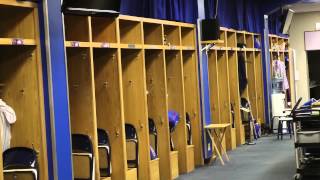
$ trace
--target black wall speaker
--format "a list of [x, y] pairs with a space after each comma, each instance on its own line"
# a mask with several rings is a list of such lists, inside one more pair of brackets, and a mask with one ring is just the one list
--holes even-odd
[[202, 41], [207, 41], [216, 40], [220, 39], [220, 27], [219, 20], [217, 19], [204, 19], [201, 21], [202, 33]]

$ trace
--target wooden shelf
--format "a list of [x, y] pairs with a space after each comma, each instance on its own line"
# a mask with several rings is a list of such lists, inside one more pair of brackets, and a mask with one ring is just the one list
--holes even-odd
[[224, 43], [224, 41], [220, 39], [218, 40], [205, 41], [201, 41], [201, 44], [219, 44]]
[[72, 41], [65, 41], [65, 46], [69, 48], [81, 48], [90, 47], [90, 42], [86, 42]]
[[113, 18], [96, 17], [92, 17], [91, 19], [92, 37], [92, 41], [95, 42], [113, 43], [117, 43], [117, 21]]
[[92, 44], [91, 42], [91, 47], [96, 48], [106, 48], [104, 49], [113, 48], [119, 48], [119, 45], [115, 43], [105, 43], [97, 42], [93, 42]]
[[90, 41], [89, 34], [89, 17], [83, 16], [76, 16], [66, 15], [64, 16], [65, 30], [65, 40], [68, 41], [91, 42]]
[[120, 48], [127, 49], [142, 49], [143, 47], [143, 45], [141, 44], [120, 44]]
[[181, 34], [182, 42], [182, 46], [186, 46], [193, 47], [195, 46], [196, 37], [195, 39], [195, 29], [190, 27], [181, 27]]
[[239, 43], [243, 44], [247, 44], [246, 43], [245, 33], [241, 31], [239, 31], [239, 33], [238, 31], [236, 35], [237, 37], [237, 42], [239, 45]]
[[169, 46], [164, 46], [165, 50], [171, 50], [176, 51], [181, 49], [181, 46], [178, 46], [173, 45]]
[[227, 47], [237, 47], [237, 41], [236, 32], [231, 32], [227, 31]]
[[9, 6], [17, 7], [32, 8], [37, 8], [37, 3], [30, 2], [26, 1], [22, 1], [10, 0], [3, 0], [0, 2], [0, 6], [6, 6], [4, 5]]
[[163, 29], [161, 24], [156, 24], [144, 22], [143, 24], [144, 36], [144, 44], [153, 45], [163, 45]]
[[144, 45], [144, 49], [164, 49], [164, 46], [162, 45]]
[[141, 22], [139, 21], [135, 21], [119, 19], [120, 37], [120, 43], [125, 44], [142, 44], [142, 31]]
[[196, 48], [192, 46], [182, 46], [181, 49], [187, 51], [192, 51], [196, 50]]
[[35, 31], [36, 26], [35, 23], [37, 22], [35, 18], [34, 19], [35, 13], [33, 8], [18, 7], [14, 6], [0, 5], [0, 16], [1, 20], [0, 27], [0, 38], [12, 38], [31, 39], [35, 39], [36, 35], [36, 29]]
[[36, 40], [32, 39], [24, 39], [8, 38], [0, 38], [0, 45], [5, 45], [20, 46], [33, 46], [37, 45], [37, 44]]
[[179, 26], [164, 25], [164, 45], [171, 46], [180, 46], [181, 44], [181, 43], [180, 36], [181, 38], [180, 30]]
[[246, 47], [249, 48], [254, 48], [254, 37], [252, 33], [247, 33], [245, 34], [246, 42]]

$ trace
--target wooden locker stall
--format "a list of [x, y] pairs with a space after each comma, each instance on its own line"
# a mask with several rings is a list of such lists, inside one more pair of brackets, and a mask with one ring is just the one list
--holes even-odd
[[232, 149], [235, 149], [237, 146], [241, 145], [241, 129], [242, 123], [241, 119], [240, 106], [240, 99], [239, 84], [238, 67], [237, 52], [232, 50], [228, 51], [228, 57], [229, 77], [230, 96], [231, 108], [231, 119], [231, 125], [232, 145]]
[[258, 50], [254, 52], [255, 56], [255, 75], [256, 79], [257, 103], [257, 110], [258, 114], [256, 119], [260, 124], [264, 124], [265, 122], [265, 118], [264, 99], [264, 92], [263, 73], [263, 66], [262, 61], [261, 52], [262, 51]]
[[[183, 76], [183, 67], [182, 56], [181, 51], [177, 50], [165, 50], [166, 66], [167, 87], [168, 97], [168, 106], [169, 110], [173, 110], [179, 113], [180, 117], [180, 120], [178, 124], [173, 133], [174, 150], [171, 154], [171, 162], [173, 166], [177, 162], [174, 162], [178, 160], [179, 164], [179, 168], [172, 166], [173, 170], [173, 177], [176, 178], [179, 173], [188, 173], [187, 162], [187, 136], [186, 132], [185, 109], [184, 89]], [[179, 159], [175, 159], [177, 154], [178, 154]]]
[[[95, 163], [95, 176], [98, 180], [100, 176], [99, 168], [98, 147], [97, 133], [96, 114], [95, 94], [92, 54], [91, 49], [86, 47], [82, 48], [67, 47], [66, 53], [67, 55], [68, 80], [69, 88], [70, 117], [71, 125], [71, 134], [81, 134], [89, 136], [92, 144]], [[84, 178], [89, 176], [88, 172], [90, 168], [89, 163], [85, 161], [81, 158], [76, 158], [74, 155], [73, 160], [73, 166], [74, 176], [80, 178], [80, 177]]]
[[[121, 70], [120, 59], [118, 53], [119, 49], [94, 48], [93, 51], [95, 86], [96, 107], [97, 117], [97, 127], [104, 130], [108, 133], [110, 143], [111, 151], [111, 163], [112, 171], [111, 175], [112, 179], [126, 179], [127, 165], [126, 160], [124, 123], [123, 110], [121, 82]], [[101, 148], [99, 150], [99, 154], [100, 168], [107, 168], [107, 158], [105, 150]], [[106, 180], [107, 179], [105, 175], [101, 173], [100, 176]]]
[[[188, 172], [192, 171], [195, 165], [203, 165], [204, 163], [202, 151], [202, 140], [201, 136], [202, 132], [201, 123], [200, 98], [198, 72], [198, 60], [196, 48], [196, 36], [195, 27], [194, 26], [190, 27], [181, 27], [182, 50], [184, 79], [185, 103], [186, 112], [189, 115], [191, 123], [191, 137], [189, 141], [188, 148]], [[194, 156], [194, 158], [191, 157]]]
[[213, 123], [217, 124], [221, 123], [220, 112], [219, 84], [219, 78], [217, 56], [217, 50], [210, 50], [208, 53], [208, 66], [209, 76], [210, 92], [211, 112], [211, 118], [213, 122], [210, 123]]
[[159, 163], [158, 166], [160, 165], [160, 169], [151, 169], [151, 171], [160, 171], [161, 177], [159, 174], [158, 177], [163, 180], [173, 179], [171, 171], [170, 154], [170, 144], [168, 116], [168, 111], [166, 81], [164, 53], [162, 49], [155, 50], [145, 49], [145, 60], [146, 76], [148, 107], [148, 115], [154, 122], [156, 127], [157, 133], [157, 140], [150, 138], [150, 143], [152, 144], [155, 151], [158, 152], [158, 156], [160, 160], [155, 158], [154, 163]]
[[195, 51], [182, 51], [183, 62], [184, 84], [185, 97], [185, 101], [186, 119], [188, 113], [191, 123], [191, 138], [189, 139], [188, 146], [187, 166], [188, 172], [193, 171], [195, 167], [195, 151], [197, 147], [197, 155], [198, 155], [197, 159], [201, 161], [202, 157], [201, 148], [201, 142], [202, 144], [201, 137], [200, 118], [199, 101], [200, 99], [198, 89], [198, 78], [197, 74], [198, 74], [197, 68], [198, 63], [197, 63]]
[[[219, 82], [219, 86], [220, 114], [221, 112], [220, 118], [220, 122], [223, 123], [231, 123], [231, 111], [230, 96], [229, 77], [228, 56], [228, 51], [224, 50], [218, 50], [217, 53], [217, 61], [219, 77], [218, 82]], [[231, 127], [229, 127], [228, 129], [227, 127], [226, 135], [224, 140], [226, 148], [226, 150], [231, 150], [232, 148], [232, 142]]]
[[[90, 46], [90, 42], [92, 37], [91, 28], [91, 18], [84, 16], [64, 16], [65, 30], [65, 39], [68, 77], [70, 118], [71, 130], [71, 134], [79, 134], [88, 136], [92, 144], [92, 147], [94, 159], [94, 173], [96, 180], [100, 179], [99, 162], [98, 140], [97, 135], [96, 107], [95, 96], [94, 75], [93, 52], [92, 48]], [[73, 167], [74, 177], [81, 178], [89, 177], [90, 165], [84, 158], [80, 158], [77, 156], [73, 156]], [[77, 31], [77, 29], [81, 29], [81, 31]]]
[[256, 85], [255, 60], [254, 51], [247, 51], [246, 54], [246, 64], [247, 68], [248, 86], [248, 95], [251, 106], [251, 110], [254, 118], [255, 118], [259, 117], [257, 115], [257, 92]]
[[[0, 20], [1, 18], [0, 28], [0, 98], [13, 108], [16, 114], [17, 120], [11, 127], [11, 148], [18, 147], [27, 147], [36, 151], [39, 165], [39, 171], [40, 179], [48, 179], [48, 171], [45, 117], [44, 106], [43, 83], [42, 66], [40, 44], [39, 40], [38, 15], [38, 8], [36, 3], [9, 1], [0, 2]], [[7, 173], [2, 177], [2, 158], [0, 158], [1, 166], [0, 179], [2, 179], [25, 178], [16, 173]]]
[[[137, 131], [138, 145], [139, 149], [138, 151], [139, 161], [137, 169], [138, 173], [138, 180], [147, 180], [151, 178], [150, 165], [150, 150], [148, 120], [146, 89], [145, 74], [145, 67], [143, 50], [139, 49], [121, 49], [122, 76], [123, 99], [124, 103], [124, 113], [125, 123], [128, 123], [134, 126], [135, 130]], [[133, 156], [132, 151], [133, 147], [127, 143], [127, 157], [129, 158]], [[127, 179], [131, 179], [128, 176]]]

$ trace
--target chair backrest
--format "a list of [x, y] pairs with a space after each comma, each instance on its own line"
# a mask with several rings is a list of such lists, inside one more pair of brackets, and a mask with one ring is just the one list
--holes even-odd
[[89, 137], [89, 136], [82, 134], [72, 134], [72, 148], [73, 152], [84, 152], [93, 154], [93, 150], [92, 143]]
[[106, 131], [103, 129], [98, 129], [98, 145], [105, 145], [110, 146], [109, 136], [108, 135], [107, 131]]
[[155, 123], [153, 119], [152, 118], [148, 118], [149, 128], [149, 134], [157, 134], [157, 131]]
[[34, 168], [38, 168], [37, 154], [35, 150], [25, 147], [15, 147], [7, 150], [3, 153], [3, 167], [5, 170], [12, 169], [23, 169]]
[[290, 116], [293, 116], [294, 113], [298, 108], [302, 100], [302, 97], [300, 97], [293, 108], [290, 114]]
[[126, 139], [137, 139], [137, 133], [135, 127], [131, 124], [125, 124]]
[[187, 133], [187, 141], [188, 145], [191, 145], [192, 143], [192, 136], [191, 123], [191, 119], [189, 114], [187, 111], [186, 115], [186, 119]]
[[241, 106], [244, 108], [248, 108], [249, 110], [250, 106], [249, 101], [245, 98], [241, 98]]

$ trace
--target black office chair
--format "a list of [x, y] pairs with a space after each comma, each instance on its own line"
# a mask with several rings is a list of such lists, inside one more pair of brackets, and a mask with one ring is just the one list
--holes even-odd
[[154, 150], [157, 155], [158, 153], [158, 142], [157, 129], [155, 123], [153, 119], [149, 118], [148, 120], [149, 124], [149, 135], [154, 137], [154, 144], [153, 146], [151, 145], [153, 148], [154, 146]]
[[[111, 148], [108, 133], [103, 129], [98, 129], [98, 144], [99, 154], [103, 154], [99, 152], [101, 151], [99, 150], [104, 151], [104, 152], [106, 156], [101, 155], [99, 156], [100, 166], [100, 173], [101, 177], [110, 177], [112, 169], [111, 168]], [[101, 158], [103, 157], [106, 157], [106, 159]]]
[[189, 113], [186, 113], [186, 125], [188, 134], [187, 135], [187, 141], [188, 145], [191, 145], [192, 143], [192, 134], [191, 123], [191, 119]]
[[135, 156], [133, 159], [129, 159], [131, 158], [128, 154], [127, 159], [128, 157], [127, 162], [129, 168], [138, 168], [139, 160], [139, 153], [138, 138], [136, 130], [134, 126], [130, 124], [125, 124], [126, 137], [127, 147], [127, 154], [128, 152], [128, 145], [131, 143], [133, 143], [135, 147]]
[[293, 133], [293, 117], [294, 113], [298, 108], [302, 100], [302, 98], [299, 98], [294, 107], [290, 110], [290, 114], [282, 116], [274, 116], [272, 122], [273, 123], [275, 118], [278, 118], [279, 120], [278, 126], [277, 139], [280, 139], [281, 137], [281, 141], [283, 139], [283, 135], [286, 135], [283, 132], [284, 121], [285, 123], [286, 121], [288, 133], [285, 133], [288, 134], [289, 134], [291, 140]]
[[[74, 168], [74, 180], [94, 180], [94, 157], [93, 146], [89, 136], [81, 134], [72, 134], [72, 149], [73, 161], [74, 165], [78, 163], [83, 163], [86, 158], [88, 162], [89, 171], [86, 172], [82, 169], [80, 169]], [[85, 166], [85, 164], [84, 164], [80, 166]]]
[[3, 153], [3, 167], [4, 179], [17, 179], [34, 180], [38, 180], [39, 176], [38, 169], [38, 165], [37, 154], [35, 150], [25, 147], [15, 147], [7, 150]]

